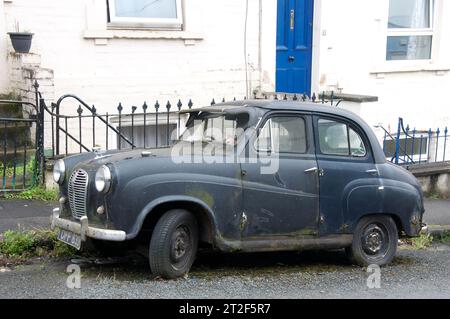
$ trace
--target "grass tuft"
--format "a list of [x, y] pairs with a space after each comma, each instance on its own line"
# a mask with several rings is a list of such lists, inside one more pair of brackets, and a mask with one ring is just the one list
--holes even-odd
[[5, 194], [5, 199], [11, 199], [31, 200], [52, 201], [57, 201], [59, 193], [57, 188], [45, 189], [46, 188], [39, 186], [41, 187], [35, 187], [25, 191], [18, 193], [9, 193]]
[[440, 237], [440, 241], [441, 243], [449, 245], [450, 243], [450, 231], [445, 231]]
[[411, 241], [413, 249], [424, 249], [432, 245], [433, 241], [433, 236], [432, 236], [429, 234], [422, 234], [418, 237], [414, 238], [413, 237]]
[[51, 231], [12, 231], [10, 230], [1, 235], [0, 242], [0, 264], [2, 259], [3, 258], [8, 260], [12, 259], [21, 260], [33, 257], [41, 257], [45, 256], [54, 257], [70, 257], [78, 254], [77, 250], [57, 240], [57, 236], [55, 232]]

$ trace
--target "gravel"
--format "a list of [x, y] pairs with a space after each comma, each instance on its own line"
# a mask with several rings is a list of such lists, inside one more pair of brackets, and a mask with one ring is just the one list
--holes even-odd
[[369, 298], [450, 298], [450, 277], [447, 272], [450, 267], [450, 246], [436, 244], [424, 250], [400, 249], [397, 257], [392, 265], [381, 269], [381, 288], [369, 289], [366, 284], [369, 273], [363, 268], [349, 265], [342, 251], [324, 252], [245, 254], [226, 255], [207, 253], [201, 254], [189, 275], [185, 278], [172, 281], [166, 281], [151, 276], [146, 260], [136, 257], [124, 261], [106, 262], [102, 265], [85, 263], [81, 263], [81, 289], [70, 289], [66, 287], [67, 276], [66, 267], [71, 264], [71, 260], [59, 260], [35, 261], [32, 265], [20, 266], [0, 272], [0, 298], [184, 298]]

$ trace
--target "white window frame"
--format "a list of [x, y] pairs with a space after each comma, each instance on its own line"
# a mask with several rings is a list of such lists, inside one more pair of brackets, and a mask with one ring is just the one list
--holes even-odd
[[183, 7], [182, 0], [175, 0], [176, 4], [177, 18], [148, 18], [126, 17], [117, 17], [116, 15], [115, 0], [108, 0], [109, 12], [109, 19], [110, 17], [109, 26], [140, 28], [168, 29], [171, 30], [182, 30], [183, 24]]
[[[435, 0], [429, 0], [430, 2], [429, 19], [430, 23], [429, 28], [391, 28], [387, 27], [387, 35], [385, 43], [386, 43], [385, 54], [385, 60], [388, 62], [402, 62], [404, 63], [408, 61], [428, 61], [432, 60], [434, 44], [435, 37], [434, 26], [434, 16]], [[431, 36], [432, 38], [430, 52], [430, 58], [426, 59], [399, 60], [387, 60], [387, 41], [388, 37], [394, 37], [397, 36]], [[387, 18], [388, 23], [389, 21], [389, 11], [388, 9]]]

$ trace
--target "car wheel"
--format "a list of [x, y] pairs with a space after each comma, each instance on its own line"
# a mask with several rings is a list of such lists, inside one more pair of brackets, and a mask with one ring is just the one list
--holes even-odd
[[354, 234], [352, 245], [345, 250], [349, 258], [352, 262], [361, 266], [367, 266], [373, 264], [382, 266], [390, 263], [395, 256], [397, 250], [398, 240], [398, 231], [395, 223], [390, 216], [369, 216], [361, 219], [357, 225]]
[[178, 209], [169, 211], [161, 217], [153, 231], [149, 251], [149, 260], [151, 269], [153, 274], [168, 279], [172, 279], [180, 277], [188, 273], [196, 257], [198, 241], [198, 226], [195, 217], [188, 211]]

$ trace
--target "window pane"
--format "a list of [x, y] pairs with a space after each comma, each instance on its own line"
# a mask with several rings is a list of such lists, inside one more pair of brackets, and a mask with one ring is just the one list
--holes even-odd
[[390, 0], [389, 15], [388, 28], [431, 28], [430, 21], [430, 0]]
[[260, 130], [257, 141], [256, 148], [259, 151], [271, 151], [271, 122], [270, 120], [265, 123], [264, 127]]
[[350, 146], [351, 156], [362, 157], [366, 156], [366, 149], [363, 141], [359, 134], [357, 134], [354, 130], [350, 128], [349, 131], [350, 142]]
[[432, 36], [389, 36], [387, 40], [387, 49], [386, 60], [411, 60], [426, 59], [430, 59], [431, 57]]
[[306, 153], [306, 133], [305, 122], [303, 118], [291, 117], [278, 117], [272, 119], [272, 131], [273, 137], [274, 149], [281, 153]]
[[306, 131], [306, 126], [303, 118], [295, 117], [275, 117], [268, 120], [260, 132], [257, 142], [257, 149], [260, 151], [267, 151], [269, 150], [276, 153], [306, 153], [307, 148]]
[[324, 154], [333, 155], [350, 155], [347, 129], [347, 125], [345, 124], [333, 121], [320, 119], [318, 125], [319, 123], [319, 140], [321, 152]]
[[115, 9], [117, 17], [124, 17], [147, 18], [177, 18], [177, 11], [176, 0], [115, 0]]

